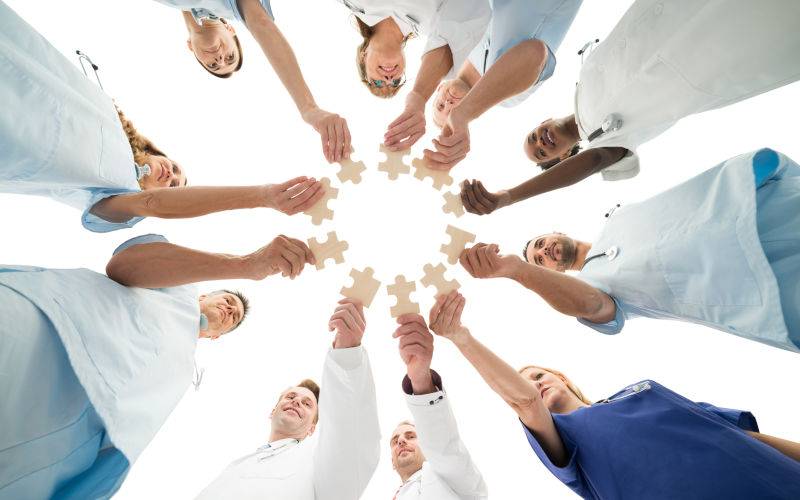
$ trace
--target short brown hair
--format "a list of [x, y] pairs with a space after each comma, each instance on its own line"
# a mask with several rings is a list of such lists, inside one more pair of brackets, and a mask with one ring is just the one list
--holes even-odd
[[302, 387], [307, 389], [311, 391], [314, 395], [317, 402], [317, 411], [313, 420], [314, 425], [318, 422], [319, 414], [319, 399], [320, 389], [317, 383], [310, 379], [305, 379], [295, 386], [291, 386], [284, 390], [279, 397], [276, 404], [277, 405], [288, 392], [297, 387]]
[[[385, 85], [378, 86], [372, 85], [366, 71], [364, 60], [365, 52], [374, 33], [373, 27], [366, 24], [353, 14], [350, 19], [354, 21], [354, 25], [356, 29], [362, 37], [362, 43], [357, 47], [356, 60], [357, 67], [361, 81], [369, 90], [375, 96], [388, 99], [395, 96], [404, 83], [397, 86]], [[410, 33], [404, 37], [402, 44], [404, 46], [408, 39], [414, 37], [414, 33]]]

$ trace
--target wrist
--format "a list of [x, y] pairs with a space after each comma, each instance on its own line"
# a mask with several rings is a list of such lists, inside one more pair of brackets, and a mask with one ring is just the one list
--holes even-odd
[[456, 334], [451, 337], [451, 341], [460, 349], [466, 346], [471, 342], [472, 338], [471, 334], [468, 328], [462, 326]]
[[258, 206], [266, 208], [276, 209], [276, 206], [273, 199], [271, 189], [272, 191], [273, 185], [271, 184], [263, 184], [265, 185], [258, 186], [257, 193]]
[[406, 110], [424, 111], [424, 108], [426, 100], [418, 91], [413, 90], [406, 96]]
[[429, 394], [437, 391], [433, 379], [429, 366], [422, 370], [408, 371], [408, 377], [411, 383], [413, 394], [417, 395], [424, 394]]
[[337, 334], [334, 338], [332, 345], [332, 349], [343, 349], [357, 347], [361, 344], [359, 339], [345, 339], [342, 335]]
[[299, 111], [300, 111], [302, 119], [308, 124], [313, 124], [313, 115], [320, 109], [313, 100], [312, 101], [300, 104], [297, 105]]

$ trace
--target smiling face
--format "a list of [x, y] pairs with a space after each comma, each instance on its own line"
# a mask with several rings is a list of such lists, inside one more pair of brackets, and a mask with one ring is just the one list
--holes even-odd
[[189, 50], [193, 52], [196, 58], [204, 68], [218, 76], [228, 75], [239, 69], [241, 55], [240, 48], [235, 37], [235, 32], [232, 26], [218, 21], [214, 22], [204, 21], [202, 26], [195, 30], [190, 31], [190, 37], [187, 43]]
[[208, 328], [201, 331], [200, 336], [203, 338], [210, 338], [214, 339], [226, 333], [238, 325], [243, 318], [244, 314], [244, 306], [241, 300], [236, 295], [225, 292], [208, 294], [199, 297], [201, 313], [206, 315], [208, 322]]
[[318, 412], [318, 402], [313, 392], [307, 388], [298, 386], [287, 389], [281, 396], [278, 403], [270, 414], [272, 434], [287, 437], [293, 437], [301, 440], [313, 433]]
[[390, 46], [373, 42], [366, 46], [363, 56], [363, 61], [368, 85], [381, 88], [385, 86], [398, 87], [403, 83], [406, 63], [404, 54], [401, 46]]
[[156, 188], [175, 187], [181, 187], [186, 185], [186, 176], [181, 166], [175, 162], [163, 156], [148, 155], [146, 163], [150, 166], [151, 174], [143, 176], [139, 183], [143, 190]]
[[577, 243], [571, 238], [561, 233], [551, 233], [540, 236], [529, 241], [525, 249], [525, 259], [532, 264], [540, 266], [557, 271], [562, 272], [573, 267], [575, 263], [577, 255]]
[[527, 157], [537, 163], [548, 162], [557, 159], [564, 159], [568, 157], [573, 146], [578, 142], [579, 138], [575, 138], [566, 125], [565, 119], [554, 120], [550, 118], [541, 123], [538, 127], [534, 128], [526, 137], [524, 145], [524, 150]]
[[425, 461], [425, 457], [419, 447], [415, 427], [405, 423], [398, 426], [394, 431], [390, 440], [391, 453], [393, 468], [403, 477], [407, 477], [420, 469]]
[[521, 372], [521, 376], [527, 381], [536, 387], [542, 400], [551, 413], [567, 413], [577, 407], [586, 405], [569, 389], [567, 379], [562, 375], [557, 375], [546, 370], [536, 367], [528, 367]]
[[470, 90], [466, 83], [459, 79], [444, 81], [439, 87], [433, 101], [433, 119], [435, 124], [441, 128], [447, 120], [450, 112], [453, 108], [457, 106], [468, 92]]

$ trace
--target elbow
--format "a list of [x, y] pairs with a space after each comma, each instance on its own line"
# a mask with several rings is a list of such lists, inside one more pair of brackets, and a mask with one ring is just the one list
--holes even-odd
[[123, 258], [118, 258], [120, 255], [115, 255], [108, 263], [106, 267], [106, 275], [111, 279], [122, 285], [129, 286], [128, 274], [126, 269], [127, 267]]
[[548, 54], [548, 49], [546, 44], [542, 41], [538, 39], [530, 39], [522, 42], [518, 45], [522, 53], [522, 58], [525, 63], [520, 69], [524, 72], [527, 77], [527, 82], [529, 86], [538, 81], [541, 74], [546, 66]]
[[595, 323], [603, 324], [613, 320], [616, 314], [616, 305], [608, 295], [596, 289], [593, 294], [589, 297], [585, 301], [582, 307], [582, 312], [576, 316]]

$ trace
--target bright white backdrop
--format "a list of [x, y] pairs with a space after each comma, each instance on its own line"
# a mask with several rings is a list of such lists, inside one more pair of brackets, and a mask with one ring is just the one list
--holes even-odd
[[[331, 335], [325, 325], [352, 267], [372, 266], [385, 285], [399, 273], [419, 280], [423, 264], [443, 261], [438, 246], [448, 241], [443, 229], [449, 223], [477, 234], [480, 241], [499, 243], [504, 252], [518, 252], [530, 236], [556, 228], [591, 241], [600, 229], [609, 206], [642, 200], [736, 154], [769, 145], [800, 160], [796, 121], [800, 87], [795, 84], [729, 108], [688, 118], [640, 150], [644, 168], [634, 180], [606, 184], [596, 177], [571, 188], [536, 198], [483, 218], [470, 215], [457, 219], [441, 212], [441, 194], [410, 176], [392, 183], [376, 169], [380, 156], [376, 151], [386, 127], [401, 111], [406, 90], [389, 102], [372, 97], [358, 81], [353, 60], [358, 37], [348, 21], [348, 12], [336, 2], [274, 1], [277, 22], [294, 49], [319, 106], [347, 117], [356, 148], [370, 168], [360, 185], [341, 185], [338, 199], [330, 203], [336, 217], [319, 228], [301, 214], [290, 218], [266, 209], [223, 213], [191, 220], [146, 220], [131, 230], [96, 235], [81, 228], [77, 211], [43, 198], [0, 195], [0, 256], [3, 262], [65, 268], [86, 267], [102, 272], [113, 249], [125, 239], [149, 232], [164, 234], [174, 243], [209, 251], [239, 254], [254, 250], [281, 233], [304, 239], [334, 230], [351, 245], [344, 264], [317, 271], [310, 267], [294, 282], [273, 277], [261, 282], [241, 281], [201, 284], [201, 291], [227, 287], [242, 289], [252, 299], [253, 314], [233, 336], [199, 344], [196, 362], [206, 370], [200, 392], [189, 391], [133, 468], [116, 499], [192, 498], [232, 460], [266, 442], [269, 412], [279, 391], [307, 376], [318, 378]], [[103, 85], [138, 128], [187, 169], [192, 185], [246, 185], [283, 181], [298, 175], [334, 176], [321, 154], [318, 135], [301, 121], [286, 92], [243, 26], [236, 25], [245, 53], [244, 69], [228, 81], [208, 77], [185, 48], [186, 33], [180, 13], [153, 2], [68, 2], [12, 0], [10, 5], [73, 61], [75, 48], [86, 52], [99, 66]], [[468, 300], [463, 319], [475, 335], [515, 367], [534, 362], [563, 369], [591, 399], [604, 398], [629, 383], [650, 377], [692, 399], [754, 411], [764, 432], [800, 442], [796, 380], [800, 377], [800, 356], [690, 324], [642, 319], [631, 321], [619, 336], [603, 336], [551, 310], [540, 298], [508, 280], [475, 281], [461, 267], [448, 267]], [[436, 339], [433, 367], [442, 374], [464, 439], [484, 475], [493, 498], [573, 498], [573, 494], [550, 475], [531, 451], [514, 416], [446, 339]], [[453, 172], [456, 179], [481, 178], [491, 190], [513, 186], [537, 172], [520, 150], [524, 134], [546, 117], [569, 114], [580, 61], [575, 52], [590, 38], [604, 37], [631, 2], [586, 2], [561, 48], [555, 76], [518, 108], [491, 110], [471, 127], [473, 151]], [[388, 436], [397, 421], [408, 417], [399, 384], [405, 371], [390, 333], [396, 328], [387, 311], [392, 302], [382, 288], [367, 314], [368, 328], [363, 341], [373, 362], [383, 434], [381, 462], [363, 498], [390, 499], [400, 483], [389, 461]], [[415, 75], [423, 42], [414, 39], [408, 45], [409, 76]], [[431, 290], [418, 285], [415, 295], [425, 315], [433, 302]], [[427, 134], [412, 151], [417, 155], [438, 132], [430, 121]]]

